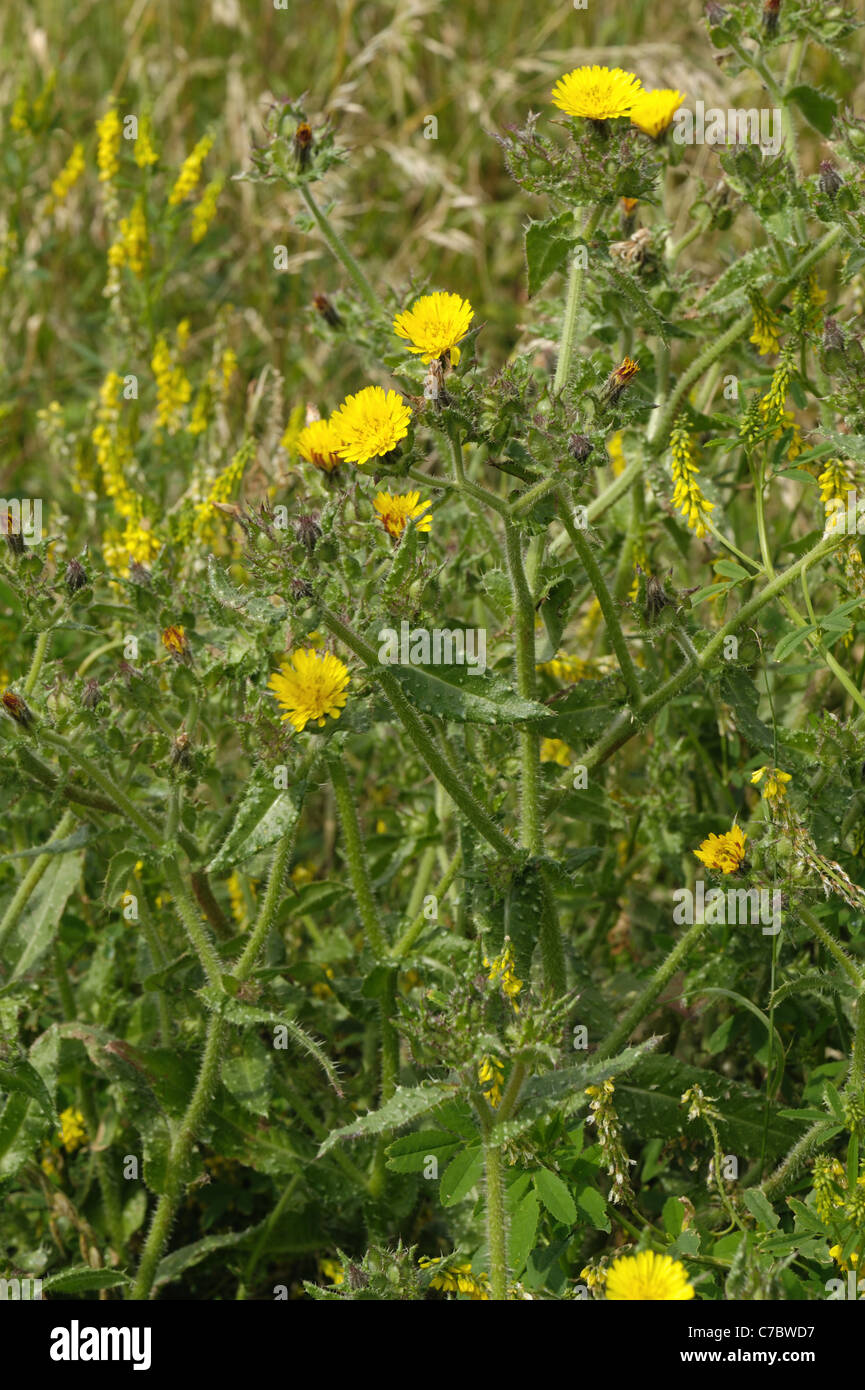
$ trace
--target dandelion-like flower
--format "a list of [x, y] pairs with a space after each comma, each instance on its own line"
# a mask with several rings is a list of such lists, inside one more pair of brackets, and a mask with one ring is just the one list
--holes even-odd
[[289, 720], [298, 732], [303, 731], [308, 723], [315, 722], [323, 728], [327, 716], [338, 719], [347, 700], [346, 689], [350, 679], [348, 669], [341, 660], [331, 653], [309, 649], [295, 651], [290, 659], [281, 664], [280, 671], [273, 674], [268, 685], [284, 712], [281, 717], [283, 722]]
[[436, 292], [419, 298], [411, 309], [398, 315], [392, 323], [396, 334], [408, 343], [410, 352], [422, 355], [422, 362], [428, 363], [448, 353], [453, 364], [459, 361], [460, 351], [457, 345], [467, 334], [474, 312], [468, 301], [453, 293]]
[[763, 766], [752, 773], [750, 780], [752, 785], [759, 785], [765, 776], [765, 784], [762, 788], [762, 794], [765, 799], [772, 800], [781, 800], [786, 797], [786, 783], [791, 782], [791, 775], [779, 769]]
[[354, 395], [349, 396], [331, 417], [331, 423], [337, 432], [340, 442], [338, 453], [344, 461], [362, 464], [391, 452], [408, 433], [411, 411], [397, 392], [370, 385]]
[[85, 1143], [87, 1138], [84, 1117], [80, 1110], [70, 1107], [61, 1112], [60, 1117], [61, 1126], [60, 1133], [61, 1142], [66, 1151], [70, 1153]]
[[607, 1273], [606, 1282], [606, 1298], [613, 1301], [683, 1301], [692, 1299], [695, 1295], [694, 1287], [689, 1283], [686, 1269], [680, 1262], [673, 1260], [671, 1256], [650, 1251], [643, 1251], [636, 1255], [623, 1257], [614, 1262]]
[[708, 867], [726, 874], [736, 872], [745, 860], [745, 844], [748, 836], [735, 823], [729, 831], [720, 835], [712, 834], [694, 852], [695, 856]]
[[606, 404], [614, 405], [623, 392], [640, 369], [637, 361], [629, 357], [625, 357], [621, 363], [609, 376], [602, 391], [602, 396]]
[[190, 654], [188, 641], [183, 627], [179, 625], [172, 625], [165, 629], [161, 635], [162, 644], [175, 660], [187, 662]]
[[678, 422], [671, 431], [670, 444], [672, 459], [671, 470], [674, 483], [673, 505], [685, 518], [688, 526], [699, 540], [707, 534], [708, 513], [715, 507], [704, 495], [698, 480], [697, 454], [692, 437], [684, 422]]
[[635, 101], [631, 113], [631, 122], [647, 135], [657, 139], [667, 131], [672, 123], [676, 112], [684, 102], [686, 94], [675, 89], [642, 90]]
[[642, 87], [640, 78], [619, 68], [610, 68], [593, 65], [576, 68], [558, 80], [552, 92], [553, 104], [571, 116], [601, 121], [630, 115]]
[[340, 434], [331, 421], [319, 419], [311, 422], [302, 429], [296, 441], [297, 451], [304, 460], [311, 463], [317, 468], [326, 473], [332, 473], [340, 467], [342, 460], [338, 451], [340, 447]]
[[379, 492], [372, 503], [385, 529], [394, 540], [400, 539], [409, 520], [415, 521], [417, 531], [429, 532], [431, 528], [431, 519], [428, 514], [429, 501], [421, 502], [418, 490], [405, 494], [392, 495], [386, 492]]
[[749, 296], [753, 317], [752, 332], [749, 341], [757, 347], [761, 357], [778, 352], [780, 341], [780, 320], [760, 294], [755, 290], [751, 290]]

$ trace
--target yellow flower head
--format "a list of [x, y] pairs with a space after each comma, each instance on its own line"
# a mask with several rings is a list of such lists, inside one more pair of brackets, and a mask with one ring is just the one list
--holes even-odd
[[320, 419], [311, 422], [302, 429], [298, 437], [296, 447], [301, 457], [325, 473], [331, 473], [338, 469], [342, 461], [338, 450], [340, 446], [340, 435], [331, 421]]
[[314, 721], [322, 728], [328, 715], [337, 720], [347, 699], [345, 691], [350, 679], [347, 667], [334, 654], [310, 648], [293, 653], [291, 659], [282, 663], [280, 670], [272, 675], [268, 685], [283, 710], [282, 721], [290, 720], [297, 732], [303, 731], [307, 723]]
[[561, 739], [545, 737], [541, 739], [540, 752], [540, 762], [553, 762], [563, 767], [569, 767], [571, 760], [571, 751], [568, 745]]
[[640, 78], [619, 68], [608, 68], [594, 65], [577, 68], [559, 79], [552, 91], [553, 104], [571, 116], [604, 120], [630, 115], [642, 86]]
[[766, 782], [762, 789], [763, 797], [770, 800], [780, 800], [786, 797], [786, 785], [791, 779], [791, 775], [781, 770], [765, 766], [756, 770], [751, 776], [751, 785], [758, 785], [766, 776]]
[[453, 293], [436, 292], [419, 298], [411, 309], [398, 315], [393, 324], [396, 334], [407, 341], [411, 352], [422, 355], [423, 362], [427, 363], [448, 353], [454, 365], [459, 361], [460, 351], [457, 345], [467, 333], [474, 312], [468, 301]]
[[161, 638], [162, 644], [175, 659], [185, 660], [189, 654], [189, 647], [184, 628], [178, 625], [173, 625], [162, 631]]
[[734, 824], [729, 831], [719, 836], [714, 834], [709, 836], [693, 854], [708, 867], [726, 874], [736, 872], [745, 859], [745, 844], [747, 837], [738, 825]]
[[634, 1256], [622, 1257], [614, 1262], [607, 1273], [606, 1282], [606, 1296], [609, 1301], [683, 1301], [692, 1299], [696, 1294], [688, 1279], [687, 1272], [682, 1264], [666, 1254], [659, 1254], [653, 1251], [644, 1251]]
[[60, 1114], [61, 1127], [60, 1132], [61, 1143], [68, 1152], [72, 1152], [86, 1142], [87, 1137], [83, 1113], [79, 1110], [69, 1107]]
[[392, 390], [386, 392], [381, 386], [369, 386], [346, 399], [333, 415], [330, 422], [337, 432], [340, 443], [337, 451], [342, 459], [359, 465], [388, 453], [407, 435], [411, 411], [398, 393]]
[[655, 139], [659, 138], [671, 125], [676, 112], [683, 103], [686, 94], [674, 89], [658, 89], [641, 92], [635, 101], [631, 113], [631, 122], [648, 135]]
[[409, 519], [416, 521], [416, 530], [428, 533], [431, 529], [431, 520], [428, 514], [429, 502], [420, 503], [420, 493], [416, 491], [400, 495], [392, 495], [386, 492], [379, 492], [376, 496], [373, 504], [385, 529], [391, 537], [397, 540], [401, 537]]

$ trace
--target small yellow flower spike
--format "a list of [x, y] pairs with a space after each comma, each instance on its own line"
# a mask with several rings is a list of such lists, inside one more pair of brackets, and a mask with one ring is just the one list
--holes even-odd
[[672, 458], [671, 471], [674, 483], [673, 505], [685, 518], [688, 526], [699, 540], [707, 534], [710, 513], [715, 507], [704, 495], [698, 480], [699, 471], [697, 461], [697, 453], [693, 439], [684, 421], [677, 421], [671, 432], [670, 445]]
[[780, 320], [760, 294], [755, 289], [748, 293], [753, 315], [753, 328], [749, 341], [757, 347], [761, 356], [777, 353], [780, 345]]
[[558, 80], [552, 92], [553, 104], [570, 116], [600, 120], [612, 119], [630, 115], [642, 87], [641, 81], [633, 74], [618, 68], [610, 68], [594, 65], [576, 68]]
[[196, 144], [183, 163], [169, 197], [169, 206], [174, 207], [182, 203], [195, 189], [200, 179], [203, 163], [214, 143], [212, 136], [204, 136]]
[[729, 831], [719, 836], [714, 834], [709, 836], [693, 854], [708, 867], [726, 874], [736, 872], [744, 861], [746, 836], [738, 825], [734, 824]]
[[447, 354], [454, 365], [459, 361], [460, 351], [457, 345], [468, 331], [474, 312], [468, 301], [453, 293], [436, 292], [419, 298], [410, 310], [399, 314], [392, 324], [396, 334], [408, 342], [410, 352], [422, 355], [422, 361], [426, 364]]
[[513, 1005], [515, 1012], [519, 1012], [519, 1008], [515, 1001], [523, 986], [523, 982], [516, 977], [515, 970], [515, 959], [511, 942], [508, 939], [501, 954], [491, 961], [484, 956], [483, 967], [489, 971], [488, 980], [494, 984], [499, 983], [503, 992]]
[[671, 1256], [650, 1251], [644, 1251], [636, 1255], [620, 1258], [613, 1263], [606, 1276], [606, 1298], [613, 1301], [685, 1301], [694, 1298], [696, 1292], [688, 1280], [687, 1271], [681, 1262], [673, 1260]]
[[502, 1094], [504, 1075], [504, 1065], [497, 1057], [485, 1056], [482, 1060], [478, 1069], [478, 1080], [491, 1107], [495, 1109], [500, 1103]]
[[327, 715], [337, 720], [347, 699], [346, 690], [350, 680], [348, 669], [334, 654], [310, 649], [296, 651], [289, 660], [282, 663], [280, 671], [272, 675], [268, 685], [283, 710], [282, 721], [290, 720], [294, 728], [300, 733], [310, 721], [324, 727]]
[[631, 123], [656, 140], [667, 131], [672, 123], [676, 112], [684, 102], [686, 94], [673, 88], [641, 91], [634, 104], [631, 113]]
[[763, 766], [752, 773], [750, 780], [752, 785], [758, 785], [766, 775], [766, 782], [762, 790], [763, 798], [771, 800], [780, 800], [786, 797], [786, 783], [791, 782], [791, 775], [779, 769]]
[[70, 1153], [85, 1143], [87, 1138], [84, 1117], [81, 1111], [70, 1106], [60, 1114], [61, 1127], [59, 1132], [62, 1145]]
[[429, 501], [420, 502], [420, 492], [414, 491], [403, 495], [392, 495], [386, 492], [381, 492], [376, 495], [373, 504], [385, 529], [393, 539], [398, 540], [402, 535], [409, 519], [416, 521], [416, 530], [429, 533], [431, 529], [431, 518], [427, 513], [430, 505]]
[[408, 433], [411, 411], [398, 393], [392, 390], [386, 392], [381, 386], [369, 386], [354, 395], [349, 396], [333, 415], [330, 422], [338, 433], [340, 444], [337, 451], [342, 459], [360, 465], [391, 452]]
[[568, 745], [561, 739], [544, 737], [541, 741], [540, 750], [540, 762], [553, 762], [563, 767], [569, 767], [571, 760], [571, 751]]
[[120, 117], [114, 105], [109, 105], [107, 110], [97, 123], [98, 144], [97, 149], [97, 164], [100, 182], [109, 182], [115, 178], [120, 168], [119, 157], [122, 135], [122, 126]]

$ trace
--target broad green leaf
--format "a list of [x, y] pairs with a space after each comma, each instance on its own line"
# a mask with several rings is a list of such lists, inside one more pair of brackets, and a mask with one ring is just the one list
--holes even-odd
[[530, 221], [525, 233], [525, 248], [528, 278], [528, 291], [530, 297], [535, 295], [551, 275], [565, 267], [569, 252], [575, 241], [575, 224], [572, 212], [566, 212], [543, 221]]
[[96, 1269], [84, 1264], [79, 1264], [42, 1279], [42, 1293], [80, 1293], [117, 1287], [129, 1283], [129, 1276], [121, 1270], [105, 1268]]
[[261, 1222], [244, 1230], [207, 1236], [173, 1251], [159, 1262], [154, 1281], [154, 1290], [173, 1282], [182, 1273], [198, 1264], [215, 1251], [235, 1247], [248, 1240], [262, 1230], [266, 1222]]
[[19, 923], [15, 936], [23, 948], [11, 977], [12, 981], [18, 980], [37, 965], [50, 947], [58, 930], [67, 902], [80, 880], [84, 852], [78, 851], [54, 858], [37, 886]]
[[462, 1200], [475, 1187], [480, 1183], [483, 1175], [483, 1151], [479, 1145], [473, 1145], [457, 1154], [450, 1162], [442, 1175], [440, 1183], [440, 1199], [443, 1206], [450, 1207]]
[[594, 1187], [586, 1186], [578, 1195], [576, 1201], [577, 1207], [585, 1216], [594, 1228], [601, 1231], [609, 1232], [611, 1228], [610, 1220], [606, 1213], [606, 1203], [603, 1197]]
[[634, 276], [625, 271], [619, 270], [615, 263], [610, 261], [602, 267], [618, 295], [628, 301], [632, 315], [640, 324], [644, 333], [659, 337], [666, 344], [670, 342], [670, 324], [660, 313], [646, 292]]
[[746, 292], [748, 288], [761, 286], [769, 280], [773, 274], [771, 249], [767, 247], [759, 247], [741, 255], [724, 271], [701, 299], [699, 305], [701, 313], [710, 310], [717, 313], [738, 305], [744, 305], [747, 297]]
[[0, 863], [9, 861], [36, 858], [44, 854], [49, 855], [63, 855], [83, 847], [96, 837], [96, 833], [91, 826], [85, 825], [80, 827], [69, 836], [61, 840], [52, 841], [13, 853], [0, 856]]
[[523, 1270], [531, 1252], [534, 1247], [540, 1211], [539, 1199], [534, 1191], [530, 1191], [520, 1201], [510, 1221], [508, 1253], [512, 1271], [515, 1277], [519, 1277]]
[[801, 628], [797, 628], [787, 633], [777, 644], [774, 650], [772, 659], [776, 662], [781, 662], [795, 650], [804, 644], [812, 633], [818, 630], [818, 624], [810, 623]]
[[51, 1120], [56, 1119], [56, 1111], [45, 1083], [37, 1070], [26, 1058], [18, 1058], [0, 1064], [0, 1092], [20, 1092], [35, 1100]]
[[[399, 681], [415, 707], [428, 714], [454, 721], [502, 726], [519, 721], [549, 719], [549, 711], [541, 703], [525, 699], [512, 690], [502, 678], [487, 672], [478, 675], [465, 665], [452, 665], [431, 667], [390, 665], [383, 669]], [[454, 625], [448, 630], [455, 632], [463, 630]]]
[[306, 782], [300, 782], [290, 788], [280, 791], [273, 788], [270, 770], [257, 769], [252, 782], [245, 794], [233, 825], [217, 854], [208, 866], [208, 872], [221, 874], [268, 848], [292, 829], [301, 814], [306, 787]]
[[745, 1204], [760, 1226], [767, 1230], [775, 1229], [779, 1224], [780, 1219], [763, 1192], [758, 1188], [752, 1188], [744, 1191], [742, 1195]]
[[829, 137], [832, 133], [834, 120], [837, 114], [837, 102], [831, 97], [806, 84], [801, 84], [790, 89], [786, 95], [787, 99], [796, 103], [810, 124], [824, 137]]
[[435, 1158], [440, 1168], [450, 1160], [460, 1145], [460, 1139], [452, 1133], [437, 1129], [423, 1129], [395, 1140], [387, 1149], [387, 1167], [393, 1171], [402, 1173], [423, 1172], [430, 1158]]
[[577, 1218], [577, 1210], [569, 1189], [561, 1177], [545, 1168], [541, 1168], [533, 1174], [534, 1187], [545, 1207], [556, 1220], [568, 1225], [575, 1225]]
[[445, 1083], [427, 1083], [413, 1088], [398, 1087], [395, 1093], [383, 1107], [331, 1132], [320, 1146], [319, 1154], [324, 1155], [339, 1141], [366, 1137], [402, 1127], [420, 1116], [434, 1109], [445, 1100], [452, 1098], [455, 1092], [455, 1086]]

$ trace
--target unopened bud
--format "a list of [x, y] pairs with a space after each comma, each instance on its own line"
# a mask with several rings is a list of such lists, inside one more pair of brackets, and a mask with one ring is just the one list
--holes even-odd
[[297, 538], [312, 552], [322, 533], [318, 521], [317, 514], [303, 514], [296, 520], [295, 527]]
[[819, 187], [821, 192], [833, 198], [843, 185], [844, 180], [834, 164], [830, 160], [825, 160], [820, 163], [819, 170]]
[[327, 295], [320, 293], [314, 295], [313, 304], [316, 310], [328, 325], [333, 328], [338, 328], [343, 325], [343, 321]]
[[65, 575], [65, 582], [69, 595], [73, 595], [87, 585], [88, 579], [85, 569], [77, 559], [72, 559], [68, 564]]
[[575, 434], [570, 436], [568, 443], [568, 448], [571, 455], [577, 462], [583, 462], [589, 457], [593, 450], [593, 445], [590, 439], [586, 435], [580, 434]]
[[91, 679], [86, 682], [81, 697], [81, 702], [85, 709], [94, 710], [103, 696], [97, 679]]

